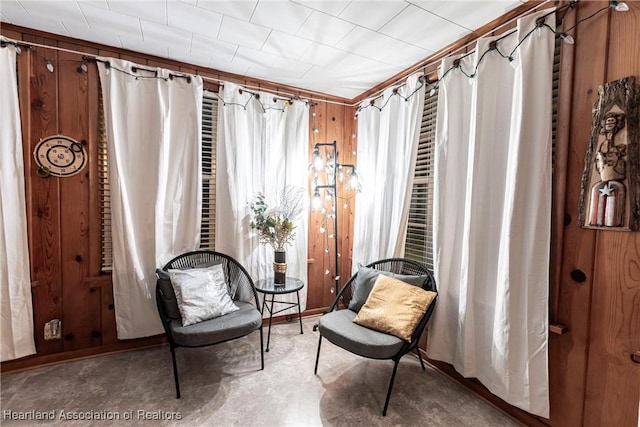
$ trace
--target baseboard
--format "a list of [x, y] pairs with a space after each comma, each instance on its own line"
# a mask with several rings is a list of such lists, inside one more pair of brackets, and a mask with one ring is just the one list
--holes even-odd
[[64, 362], [73, 360], [77, 360], [121, 352], [161, 345], [168, 342], [164, 334], [151, 337], [122, 341], [116, 343], [86, 348], [77, 350], [67, 351], [52, 354], [27, 356], [19, 359], [3, 362], [0, 366], [0, 372], [4, 373], [25, 370]]
[[550, 425], [548, 420], [528, 413], [507, 403], [498, 397], [494, 395], [483, 385], [476, 379], [465, 378], [461, 375], [449, 364], [427, 358], [425, 350], [419, 349], [420, 353], [425, 361], [438, 372], [456, 381], [499, 410], [517, 421], [529, 426], [536, 427], [547, 427]]
[[[167, 338], [163, 335], [123, 341], [119, 341], [115, 343], [81, 349], [61, 352], [43, 355], [33, 355], [14, 360], [3, 362], [0, 365], [0, 373], [5, 373], [25, 370], [60, 363], [127, 351], [161, 345], [167, 343]], [[297, 314], [295, 315], [285, 315], [273, 317], [272, 324], [297, 321]], [[324, 307], [307, 310], [302, 313], [303, 318], [316, 316], [325, 312], [329, 307]], [[263, 325], [268, 325], [269, 320], [263, 318]]]

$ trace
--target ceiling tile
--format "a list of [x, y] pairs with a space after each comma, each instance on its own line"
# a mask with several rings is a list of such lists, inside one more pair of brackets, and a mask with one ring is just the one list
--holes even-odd
[[362, 27], [356, 27], [340, 42], [336, 46], [337, 48], [363, 56], [380, 62], [397, 66], [397, 64], [406, 64], [409, 59], [419, 60], [429, 55], [430, 51], [373, 31]]
[[300, 57], [309, 47], [312, 43], [311, 41], [287, 34], [276, 31], [272, 31], [266, 41], [262, 49], [263, 51], [283, 56], [284, 57], [296, 59]]
[[223, 70], [226, 72], [235, 74], [243, 76], [248, 74], [247, 73], [250, 68], [243, 64], [234, 63], [230, 62], [219, 62], [216, 58], [212, 58], [210, 63], [210, 67], [217, 70]]
[[[64, 18], [69, 20], [84, 21], [81, 10], [75, 1], [66, 1], [56, 2], [37, 0], [21, 1], [21, 3], [24, 8], [32, 17], [40, 17], [52, 20]], [[3, 7], [4, 9], [4, 1], [2, 1]]]
[[135, 0], [131, 1], [111, 0], [107, 0], [110, 10], [127, 15], [162, 24], [167, 24], [167, 20], [166, 1], [162, 0]]
[[126, 37], [130, 39], [135, 38], [142, 40], [142, 33], [139, 19], [131, 16], [125, 15], [107, 10], [87, 4], [81, 4], [80, 7], [92, 30], [97, 31], [110, 31], [117, 35]]
[[114, 33], [101, 31], [94, 31], [84, 22], [68, 21], [67, 22], [63, 22], [63, 24], [68, 31], [71, 37], [78, 39], [104, 44], [108, 46], [118, 47], [122, 47], [120, 40]]
[[257, 0], [242, 0], [238, 1], [218, 0], [197, 0], [197, 6], [218, 12], [222, 14], [246, 21], [249, 21], [258, 2]]
[[404, 1], [353, 1], [339, 14], [340, 18], [359, 25], [373, 30], [377, 30], [392, 19], [400, 12], [410, 4]]
[[326, 80], [327, 78], [332, 80], [337, 79], [341, 77], [341, 73], [339, 71], [320, 66], [315, 66], [314, 64], [304, 76], [304, 78], [312, 81], [316, 81]]
[[230, 73], [265, 79], [315, 91], [351, 98], [419, 62], [465, 34], [491, 20], [524, 0], [457, 0], [453, 1], [405, 0], [98, 0], [0, 0], [1, 21], [53, 33], [173, 59]]
[[256, 66], [270, 67], [274, 63], [278, 56], [261, 51], [240, 46], [238, 49], [232, 61], [235, 64], [245, 65], [249, 67]]
[[338, 49], [316, 43], [313, 43], [310, 47], [299, 59], [306, 62], [323, 67], [328, 66], [344, 58], [348, 53]]
[[332, 46], [342, 39], [346, 34], [354, 28], [354, 25], [343, 20], [335, 18], [320, 12], [314, 11], [297, 33], [298, 36], [327, 45]]
[[180, 47], [188, 51], [190, 50], [192, 34], [190, 32], [147, 21], [141, 20], [142, 33], [144, 41], [147, 43], [154, 43], [160, 46], [169, 46]]
[[35, 26], [41, 31], [49, 32], [60, 35], [69, 36], [68, 32], [59, 20], [48, 19], [43, 17], [31, 17], [27, 14], [27, 19], [21, 16], [16, 18], [11, 19], [11, 22], [16, 25], [33, 28]]
[[[43, 5], [47, 12], [41, 12], [37, 5], [43, 2], [32, 2], [28, 11], [19, 1], [4, 0], [0, 0], [0, 10], [2, 13], [2, 20], [13, 24], [61, 35], [69, 36], [68, 32], [62, 24], [58, 15], [55, 11], [55, 7], [51, 8], [47, 5]], [[82, 21], [82, 23], [86, 23], [75, 3], [72, 5], [65, 5], [64, 10], [69, 12], [70, 16]]]
[[318, 11], [337, 17], [347, 6], [350, 2], [350, 0], [291, 0], [297, 3], [301, 4]]
[[356, 78], [348, 78], [325, 68], [319, 67], [313, 67], [309, 72], [305, 74], [304, 79], [302, 83], [302, 87], [307, 87], [322, 93], [333, 93], [337, 96], [340, 96], [349, 99], [353, 98], [375, 85], [366, 86], [369, 84], [368, 81]]
[[123, 48], [130, 50], [160, 57], [164, 58], [168, 58], [168, 48], [162, 45], [155, 43], [151, 43], [142, 41], [136, 38], [131, 38], [124, 36], [120, 38]]
[[394, 19], [382, 27], [379, 32], [406, 42], [432, 51], [436, 51], [444, 47], [459, 38], [469, 30], [424, 10], [414, 5], [410, 5], [396, 16]]
[[349, 54], [339, 61], [338, 61], [331, 65], [331, 68], [338, 70], [345, 75], [365, 75], [368, 73], [372, 73], [373, 70], [382, 74], [391, 76], [402, 71], [402, 67], [385, 64], [354, 54]]
[[208, 67], [211, 61], [211, 57], [206, 52], [200, 51], [195, 51], [190, 52], [185, 50], [174, 47], [168, 47], [168, 54], [170, 58], [179, 61], [194, 65], [199, 65], [204, 67]]
[[218, 35], [222, 20], [222, 14], [181, 2], [171, 1], [167, 3], [168, 17], [168, 22], [169, 26], [214, 38]]
[[[439, 2], [419, 0], [409, 0], [415, 5], [453, 22], [470, 30], [475, 30], [511, 9], [522, 4], [519, 0], [466, 1], [457, 1]], [[473, 14], [468, 12], [473, 10]]]
[[29, 16], [28, 12], [17, 1], [2, 1], [0, 4], [0, 11], [3, 17], [11, 23], [17, 24], [19, 22], [28, 22]]
[[258, 3], [250, 22], [257, 24], [287, 33], [291, 34], [295, 34], [312, 12], [312, 10], [306, 7], [287, 1], [270, 1]]
[[105, 9], [109, 9], [108, 5], [107, 0], [75, 0], [79, 3], [85, 4], [89, 4], [96, 7], [101, 7]]
[[226, 15], [223, 19], [218, 39], [224, 41], [255, 49], [260, 49], [270, 33], [270, 29], [254, 24], [240, 20], [227, 16]]
[[191, 53], [199, 55], [206, 55], [213, 58], [214, 57], [221, 62], [231, 62], [238, 48], [238, 45], [233, 44], [205, 37], [194, 33], [191, 44]]
[[302, 77], [313, 65], [308, 63], [291, 59], [280, 57], [279, 56], [272, 65], [271, 70], [272, 74], [283, 75], [289, 77]]
[[275, 69], [271, 67], [267, 68], [256, 66], [249, 68], [248, 73], [259, 78], [273, 81], [273, 76], [277, 74], [278, 83], [285, 84], [291, 84], [291, 82], [296, 81], [300, 79], [303, 73], [295, 73], [291, 70], [285, 69], [286, 70]]

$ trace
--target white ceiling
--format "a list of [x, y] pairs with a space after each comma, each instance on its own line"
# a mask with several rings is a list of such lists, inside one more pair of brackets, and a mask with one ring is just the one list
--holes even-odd
[[413, 65], [454, 41], [519, 5], [526, 0], [469, 0], [465, 1], [397, 0], [161, 0], [0, 0], [0, 17], [3, 22], [167, 58], [237, 74], [284, 84], [351, 99]]

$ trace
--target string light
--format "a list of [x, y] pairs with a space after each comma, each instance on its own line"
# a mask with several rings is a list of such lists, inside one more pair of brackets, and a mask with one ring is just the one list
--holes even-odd
[[[480, 57], [472, 73], [468, 73], [461, 66], [460, 59], [476, 53], [475, 50], [470, 51], [457, 59], [452, 66], [445, 71], [439, 79], [427, 82], [431, 88], [429, 92], [429, 96], [434, 96], [437, 92], [439, 82], [450, 72], [455, 69], [458, 69], [469, 78], [474, 78], [477, 74], [478, 67], [486, 54], [491, 51], [495, 51], [504, 58], [511, 62], [515, 59], [515, 54], [524, 41], [533, 35], [536, 29], [546, 28], [551, 31], [566, 44], [575, 44], [575, 39], [569, 32], [575, 28], [581, 23], [591, 19], [603, 12], [612, 9], [618, 12], [625, 12], [629, 10], [628, 4], [622, 1], [610, 0], [609, 4], [589, 15], [579, 20], [571, 27], [563, 31], [558, 32], [554, 29], [544, 22], [545, 18], [553, 13], [557, 13], [563, 10], [572, 9], [582, 0], [571, 0], [570, 2], [538, 18], [536, 26], [529, 31], [509, 54], [502, 53], [498, 47], [498, 42], [503, 39], [515, 33], [516, 30], [510, 31], [491, 43], [489, 47]], [[357, 112], [370, 107], [382, 110], [394, 95], [400, 95], [397, 88], [394, 88], [392, 94], [382, 106], [375, 105], [375, 100], [379, 98], [383, 95], [370, 99], [368, 105], [362, 105], [358, 108]], [[407, 97], [411, 96], [417, 92], [415, 91]]]
[[46, 67], [49, 72], [52, 73], [54, 72], [54, 66], [51, 60], [46, 60]]
[[610, 3], [609, 7], [614, 9], [619, 12], [624, 12], [629, 11], [629, 6], [624, 2], [620, 2], [615, 0], [611, 0]]
[[[336, 292], [339, 287], [339, 266], [338, 262], [340, 255], [338, 251], [338, 216], [336, 206], [338, 195], [338, 183], [347, 180], [346, 189], [353, 192], [350, 198], [360, 191], [361, 186], [358, 181], [355, 165], [339, 163], [338, 158], [337, 141], [330, 143], [316, 143], [313, 149], [311, 163], [308, 168], [314, 173], [313, 180], [313, 195], [311, 201], [311, 206], [314, 211], [318, 211], [320, 206], [322, 206], [321, 212], [323, 216], [320, 223], [319, 232], [325, 236], [325, 253], [334, 255], [334, 261], [329, 254], [328, 267], [324, 274], [328, 276], [335, 267], [335, 285], [331, 287], [331, 292]], [[320, 183], [319, 174], [323, 172], [324, 183]], [[329, 209], [325, 208], [327, 202], [331, 204]], [[348, 203], [344, 202], [344, 208], [348, 208]], [[321, 194], [324, 190], [324, 200]], [[316, 117], [314, 112], [311, 117]], [[329, 248], [333, 245], [333, 251]]]
[[[392, 93], [386, 100], [382, 106], [375, 105], [375, 100], [383, 97], [384, 93], [376, 97], [369, 100], [369, 104], [365, 106], [360, 106], [356, 111], [356, 117], [361, 110], [369, 107], [373, 107], [381, 111], [385, 108], [394, 96], [398, 96], [406, 101], [408, 101], [413, 95], [417, 93], [427, 84], [427, 80], [425, 76], [419, 76], [418, 80], [420, 84], [410, 93], [406, 97], [400, 93], [400, 87], [394, 88], [392, 89]], [[400, 86], [407, 86], [405, 84]]]
[[565, 43], [571, 45], [573, 45], [575, 42], [574, 38], [570, 35], [564, 32], [560, 32], [559, 34], [558, 32], [558, 37]]

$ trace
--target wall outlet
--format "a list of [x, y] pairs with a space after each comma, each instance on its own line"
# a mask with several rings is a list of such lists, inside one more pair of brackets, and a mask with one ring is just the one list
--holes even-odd
[[54, 319], [44, 324], [44, 340], [54, 340], [61, 339], [61, 320], [57, 319]]

